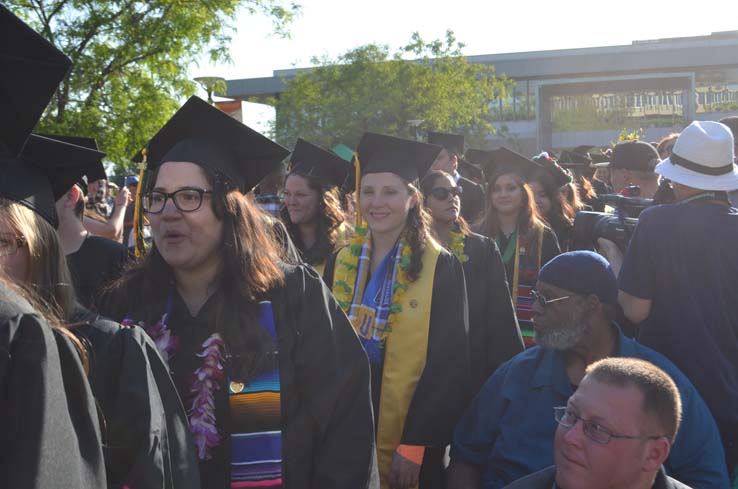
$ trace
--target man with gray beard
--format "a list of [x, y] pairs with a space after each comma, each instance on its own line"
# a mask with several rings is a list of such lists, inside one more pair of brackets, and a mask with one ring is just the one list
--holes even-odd
[[534, 292], [533, 321], [537, 346], [522, 352], [501, 366], [488, 380], [455, 428], [448, 477], [448, 489], [501, 488], [522, 477], [554, 464], [553, 443], [557, 425], [551, 414], [554, 407], [565, 405], [584, 377], [587, 366], [605, 357], [630, 357], [645, 360], [664, 370], [675, 382], [682, 398], [682, 424], [665, 465], [668, 474], [690, 486], [702, 489], [729, 487], [722, 447], [716, 425], [706, 405], [688, 379], [664, 356], [624, 336], [614, 321], [618, 290], [617, 280], [608, 262], [600, 255], [585, 250], [561, 254], [542, 267]]

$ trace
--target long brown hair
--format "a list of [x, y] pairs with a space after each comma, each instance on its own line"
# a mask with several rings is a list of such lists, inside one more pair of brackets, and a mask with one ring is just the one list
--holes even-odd
[[[212, 208], [216, 217], [223, 222], [222, 269], [219, 275], [218, 293], [214, 295], [214, 312], [209, 319], [213, 329], [222, 335], [229, 351], [244, 353], [233, 365], [237, 375], [245, 379], [253, 374], [270, 354], [271, 338], [258, 324], [259, 301], [267, 298], [270, 290], [283, 284], [284, 280], [280, 250], [272, 238], [271, 226], [255, 208], [255, 204], [237, 189], [227, 178], [204, 167], [200, 167], [213, 188]], [[171, 292], [174, 282], [173, 270], [165, 261], [154, 243], [145, 257], [126, 271], [104, 294], [103, 309], [117, 320], [130, 313], [139, 314], [133, 318], [152, 324], [160, 319], [168, 296]], [[149, 180], [151, 188], [156, 180], [155, 172]]]
[[312, 265], [324, 262], [335, 250], [339, 235], [339, 229], [345, 221], [345, 215], [342, 209], [341, 201], [338, 188], [324, 185], [317, 178], [302, 173], [292, 172], [286, 178], [295, 175], [305, 179], [310, 189], [318, 193], [319, 205], [317, 221], [318, 225], [316, 242], [310, 250], [306, 250], [298, 225], [292, 223], [285, 205], [280, 211], [280, 215], [295, 245], [300, 251], [305, 261]]
[[[37, 315], [47, 322], [47, 324], [61, 333], [72, 343], [76, 350], [82, 363], [85, 374], [89, 374], [90, 364], [90, 360], [89, 353], [86, 346], [77, 336], [67, 329], [62, 319], [57, 314], [49, 313], [55, 309], [47, 303], [45, 299], [38, 295], [38, 291], [12, 280], [4, 271], [0, 270], [0, 283], [11, 292], [15, 293], [21, 298], [27, 301]], [[3, 298], [13, 300], [12, 296]]]
[[540, 215], [544, 220], [555, 229], [561, 226], [568, 228], [572, 227], [576, 212], [565, 196], [560, 190], [552, 176], [546, 170], [539, 170], [534, 173], [529, 180], [540, 184], [551, 204], [551, 207], [548, 215]]
[[407, 184], [408, 191], [411, 195], [415, 195], [417, 202], [415, 206], [410, 209], [402, 235], [406, 240], [411, 250], [410, 264], [407, 273], [409, 279], [412, 283], [419, 278], [422, 270], [422, 260], [431, 230], [431, 217], [423, 205], [423, 201], [422, 196], [418, 189], [412, 184]]
[[26, 206], [6, 199], [0, 199], [0, 218], [4, 219], [20, 238], [22, 235], [29, 253], [29, 272], [26, 283], [21, 284], [37, 299], [37, 304], [44, 316], [56, 318], [61, 324], [71, 318], [76, 302], [75, 294], [65, 256], [55, 229], [45, 220]]
[[[424, 204], [430, 194], [434, 186], [439, 179], [444, 177], [453, 179], [453, 176], [447, 172], [440, 170], [430, 170], [420, 182], [420, 189], [424, 197]], [[463, 217], [459, 215], [455, 223], [459, 231], [464, 236], [471, 234], [471, 229], [469, 225]], [[438, 238], [435, 232], [435, 229], [431, 225], [431, 230], [434, 236], [437, 240]]]
[[527, 183], [522, 176], [515, 172], [505, 171], [493, 174], [489, 180], [489, 184], [487, 192], [487, 203], [485, 213], [478, 222], [476, 228], [479, 233], [492, 239], [495, 239], [500, 231], [500, 227], [496, 209], [494, 208], [492, 195], [494, 186], [497, 180], [504, 175], [510, 175], [516, 183], [521, 188], [523, 195], [523, 200], [518, 219], [518, 226], [520, 230], [527, 232], [534, 229], [542, 229], [545, 225], [538, 212], [532, 191]]

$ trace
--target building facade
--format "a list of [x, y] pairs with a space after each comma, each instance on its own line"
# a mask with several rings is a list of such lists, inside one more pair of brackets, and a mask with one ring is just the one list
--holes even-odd
[[[717, 120], [725, 116], [738, 114], [738, 30], [704, 36], [640, 41], [634, 41], [629, 45], [472, 56], [467, 57], [470, 62], [493, 65], [498, 75], [504, 74], [516, 83], [508, 99], [496, 101], [491, 107], [498, 131], [488, 137], [488, 147], [514, 146], [521, 151], [531, 154], [542, 149], [556, 150], [585, 144], [604, 146], [611, 144], [624, 129], [641, 132], [644, 140], [655, 141], [672, 132], [678, 132], [693, 120]], [[226, 97], [240, 99], [277, 97], [285, 88], [285, 82], [301, 70], [276, 70], [272, 77], [228, 81]]]

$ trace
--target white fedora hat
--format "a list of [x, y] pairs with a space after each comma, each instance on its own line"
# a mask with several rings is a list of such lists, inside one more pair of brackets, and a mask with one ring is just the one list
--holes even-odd
[[711, 121], [695, 121], [682, 131], [675, 144], [671, 156], [657, 165], [655, 169], [656, 173], [677, 183], [700, 190], [727, 191], [738, 189], [738, 168], [734, 163], [734, 140], [730, 129], [722, 123]]

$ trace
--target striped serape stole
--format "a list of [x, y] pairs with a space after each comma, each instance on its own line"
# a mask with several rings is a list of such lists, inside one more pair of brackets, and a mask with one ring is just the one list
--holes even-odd
[[[264, 488], [277, 489], [282, 487], [282, 443], [280, 376], [278, 367], [255, 377], [246, 385], [232, 379], [229, 382], [229, 403], [231, 423], [231, 488]], [[274, 340], [275, 352], [278, 346], [271, 303], [262, 301], [260, 320], [261, 324], [270, 334]]]
[[533, 312], [533, 300], [531, 296], [532, 287], [524, 285], [519, 285], [518, 288], [516, 308], [516, 312], [525, 348], [529, 348], [536, 345], [534, 338], [535, 334], [532, 322]]

